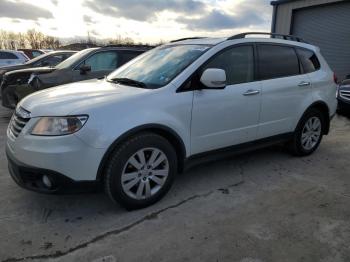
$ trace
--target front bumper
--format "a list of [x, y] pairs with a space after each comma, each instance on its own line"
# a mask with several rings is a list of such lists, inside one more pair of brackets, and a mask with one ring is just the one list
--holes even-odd
[[[57, 194], [62, 193], [73, 193], [90, 192], [94, 192], [100, 189], [99, 183], [96, 181], [75, 181], [57, 172], [50, 170], [33, 167], [27, 165], [20, 162], [14, 158], [8, 150], [6, 150], [7, 157], [8, 161], [8, 166], [9, 172], [11, 176], [16, 183], [23, 188], [33, 191], [41, 193]], [[42, 181], [45, 175], [50, 182], [50, 187]]]
[[[39, 118], [31, 118], [25, 125], [16, 138], [8, 127], [7, 136], [6, 152], [9, 164], [9, 170], [14, 180], [22, 187], [32, 190], [46, 193], [91, 191], [91, 185], [96, 183], [99, 166], [106, 149], [95, 148], [88, 145], [75, 135], [70, 135], [53, 137], [37, 136], [30, 135], [30, 131]], [[53, 184], [52, 188], [45, 186], [43, 179], [45, 175]]]

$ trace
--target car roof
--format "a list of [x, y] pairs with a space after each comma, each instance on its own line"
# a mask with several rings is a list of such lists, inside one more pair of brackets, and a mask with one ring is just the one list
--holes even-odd
[[18, 53], [23, 54], [23, 52], [22, 51], [10, 50], [4, 49], [0, 49], [0, 52], [6, 52], [18, 54]]
[[230, 37], [227, 38], [203, 38], [183, 39], [173, 41], [167, 44], [168, 45], [177, 45], [181, 44], [192, 45], [211, 45], [213, 46], [229, 41], [232, 43], [238, 43], [236, 44], [243, 43], [267, 43], [284, 44], [302, 47], [305, 48], [315, 51], [319, 50], [316, 46], [303, 42], [291, 40], [287, 40], [278, 38], [256, 37], [239, 38], [235, 39], [230, 39]]

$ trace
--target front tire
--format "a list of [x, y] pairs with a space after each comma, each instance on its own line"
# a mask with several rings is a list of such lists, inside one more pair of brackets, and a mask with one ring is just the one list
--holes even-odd
[[153, 133], [144, 133], [135, 136], [122, 143], [113, 153], [107, 165], [104, 184], [106, 192], [113, 201], [118, 203], [129, 210], [143, 208], [153, 204], [161, 199], [169, 190], [172, 184], [177, 171], [177, 158], [175, 150], [169, 142], [163, 137]]

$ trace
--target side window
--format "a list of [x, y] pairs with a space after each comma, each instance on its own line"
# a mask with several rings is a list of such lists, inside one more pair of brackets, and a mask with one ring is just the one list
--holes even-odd
[[114, 51], [105, 51], [107, 52], [102, 52], [96, 53], [87, 59], [86, 59], [84, 63], [91, 66], [91, 71], [109, 70], [113, 70], [118, 67], [118, 53]]
[[38, 56], [43, 54], [43, 53], [36, 51], [32, 51], [32, 54], [33, 58], [37, 57]]
[[63, 61], [63, 59], [62, 55], [54, 55], [56, 56], [51, 56], [47, 58], [40, 62], [41, 65], [54, 66]]
[[120, 63], [119, 67], [120, 66], [128, 62], [136, 57], [142, 53], [143, 52], [131, 51], [126, 51], [128, 52], [124, 52], [120, 53], [121, 59], [120, 58]]
[[203, 70], [210, 68], [217, 68], [225, 70], [227, 79], [227, 85], [231, 85], [250, 82], [254, 80], [254, 57], [253, 46], [240, 46], [231, 48], [221, 53], [215, 57], [207, 64]]
[[315, 53], [309, 50], [297, 48], [297, 52], [302, 65], [303, 69], [305, 73], [310, 73], [316, 71], [320, 69], [320, 63]]
[[19, 58], [15, 55], [11, 53], [5, 52], [0, 52], [0, 59], [17, 59]]
[[259, 75], [261, 80], [271, 79], [297, 75], [300, 73], [299, 63], [298, 58], [295, 51], [292, 47], [263, 44], [258, 46], [259, 60]]

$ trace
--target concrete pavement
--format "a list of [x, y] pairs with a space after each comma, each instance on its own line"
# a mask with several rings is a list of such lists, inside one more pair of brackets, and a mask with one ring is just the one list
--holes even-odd
[[23, 190], [16, 185], [9, 176], [4, 151], [6, 128], [11, 113], [0, 108], [0, 213], [0, 261], [172, 261], [238, 261], [242, 262], [283, 261], [350, 261], [350, 164], [350, 119], [338, 116], [333, 121], [331, 134], [325, 138], [317, 152], [312, 156], [301, 158], [290, 156], [280, 145], [224, 160], [198, 166], [183, 174], [178, 176], [175, 184], [169, 193], [162, 201], [151, 207], [138, 211], [128, 212], [113, 204], [104, 194], [88, 194], [64, 196], [43, 195]]

